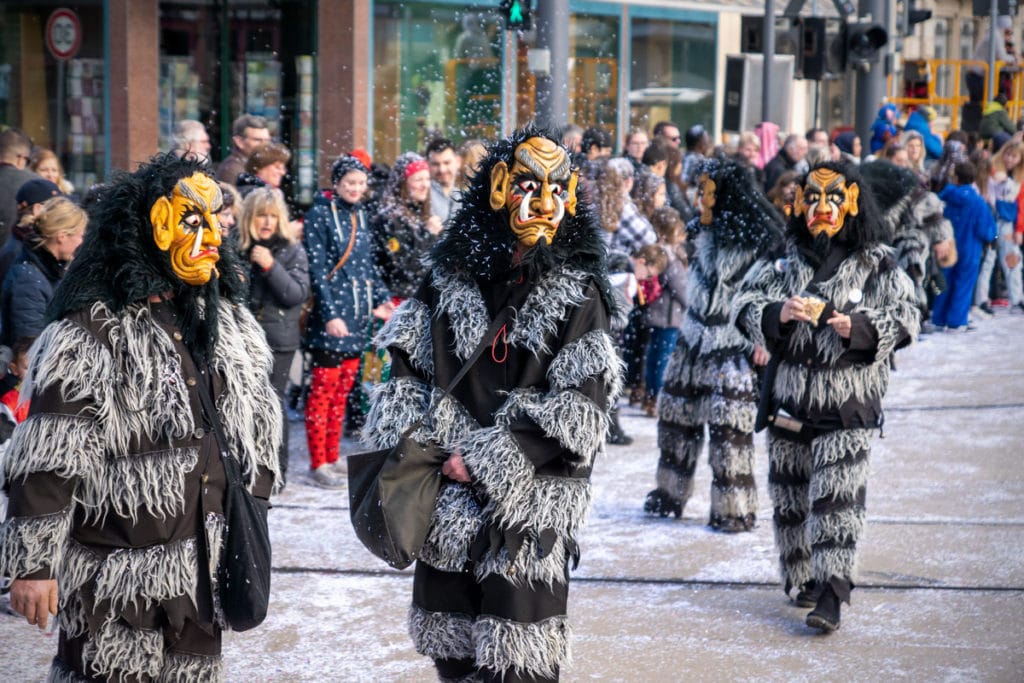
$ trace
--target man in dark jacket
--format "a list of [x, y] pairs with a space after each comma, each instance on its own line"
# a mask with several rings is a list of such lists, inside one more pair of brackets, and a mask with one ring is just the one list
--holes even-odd
[[[565, 148], [539, 131], [525, 130], [494, 144], [433, 255], [432, 269], [415, 296], [403, 303], [376, 339], [392, 356], [391, 378], [376, 395], [363, 435], [376, 448], [392, 447], [407, 428], [422, 419], [419, 435], [435, 442], [450, 455], [440, 470], [447, 478], [436, 501], [431, 531], [416, 567], [409, 627], [417, 651], [433, 659], [442, 680], [554, 681], [568, 654], [567, 594], [569, 565], [578, 559], [577, 535], [589, 504], [592, 463], [603, 447], [609, 412], [621, 385], [619, 364], [608, 331], [610, 292], [598, 227], [585, 202], [577, 199], [577, 177]], [[443, 401], [438, 398], [481, 342], [487, 345], [463, 381]], [[496, 334], [484, 335], [500, 315], [505, 321]]]
[[773, 188], [778, 179], [784, 172], [797, 170], [798, 164], [803, 160], [807, 153], [808, 145], [805, 137], [800, 135], [792, 134], [785, 139], [783, 146], [775, 157], [770, 160], [765, 166], [764, 171], [765, 178], [764, 191], [767, 192]]
[[769, 427], [769, 488], [774, 506], [775, 537], [785, 591], [798, 587], [797, 606], [815, 606], [806, 618], [807, 625], [828, 632], [840, 627], [840, 602], [849, 602], [858, 540], [863, 529], [871, 431], [882, 426], [881, 400], [887, 388], [892, 353], [918, 335], [919, 319], [912, 282], [896, 261], [883, 223], [854, 166], [828, 162], [812, 168], [797, 194], [785, 242], [762, 258], [750, 269], [733, 303], [731, 318], [755, 344], [763, 344], [773, 356], [762, 395], [757, 428]]
[[56, 613], [61, 635], [48, 680], [164, 680], [219, 681], [224, 674], [220, 656], [223, 621], [216, 578], [223, 551], [226, 474], [211, 422], [203, 413], [200, 391], [208, 386], [245, 485], [264, 505], [276, 478], [281, 406], [269, 382], [271, 356], [262, 331], [245, 305], [240, 264], [230, 248], [222, 249], [216, 214], [221, 205], [220, 188], [199, 162], [164, 155], [113, 181], [95, 208], [85, 240], [50, 306], [52, 321], [36, 341], [25, 386], [31, 394], [30, 414], [10, 439], [6, 468], [10, 499], [7, 521], [0, 528], [0, 575], [12, 577], [11, 605], [31, 623], [45, 629], [50, 615]]
[[18, 216], [16, 194], [24, 183], [38, 176], [26, 169], [30, 159], [32, 145], [30, 139], [18, 129], [9, 128], [0, 133], [0, 245], [4, 244], [17, 221]]

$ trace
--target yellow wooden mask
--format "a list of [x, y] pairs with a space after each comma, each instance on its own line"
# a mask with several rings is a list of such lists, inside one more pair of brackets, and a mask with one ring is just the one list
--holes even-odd
[[854, 216], [858, 215], [859, 187], [856, 183], [847, 185], [845, 176], [835, 171], [825, 168], [819, 168], [812, 171], [808, 176], [804, 186], [797, 188], [793, 211], [798, 215], [804, 215], [809, 233], [814, 236], [824, 233], [831, 239], [843, 228], [846, 216]]
[[218, 260], [221, 235], [217, 214], [222, 205], [222, 193], [216, 182], [206, 174], [197, 172], [188, 178], [184, 178], [177, 183], [171, 196], [158, 199], [151, 208], [150, 215], [154, 241], [158, 248], [169, 253], [172, 268], [177, 276], [185, 283], [196, 286], [205, 284], [218, 275], [216, 264]]
[[532, 247], [542, 239], [550, 246], [565, 214], [575, 215], [578, 175], [572, 166], [566, 150], [547, 138], [533, 137], [526, 140], [516, 148], [511, 168], [503, 161], [496, 164], [491, 173], [490, 206], [495, 212], [505, 207], [509, 212], [509, 226], [523, 246]]

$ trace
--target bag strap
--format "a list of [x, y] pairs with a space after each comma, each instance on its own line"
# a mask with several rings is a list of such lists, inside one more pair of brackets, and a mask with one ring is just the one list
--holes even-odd
[[[337, 272], [342, 268], [349, 258], [354, 247], [356, 236], [358, 222], [357, 217], [357, 212], [354, 211], [350, 213], [351, 221], [351, 229], [349, 241], [346, 249], [337, 263], [326, 277], [329, 282]], [[340, 223], [335, 202], [332, 199], [330, 205], [334, 223], [336, 230], [340, 236], [341, 232]]]
[[419, 428], [438, 404], [450, 395], [455, 388], [475, 364], [484, 350], [492, 341], [506, 323], [512, 308], [506, 305], [495, 317], [482, 337], [477, 346], [461, 367], [459, 371], [452, 379], [443, 393], [424, 416], [409, 426], [403, 433], [403, 438], [406, 438]]
[[221, 424], [218, 413], [210, 393], [209, 383], [212, 379], [212, 372], [208, 369], [201, 372], [201, 379], [197, 384], [204, 412], [215, 433], [221, 457], [224, 463], [226, 473], [229, 486], [242, 488], [240, 463], [233, 457]]

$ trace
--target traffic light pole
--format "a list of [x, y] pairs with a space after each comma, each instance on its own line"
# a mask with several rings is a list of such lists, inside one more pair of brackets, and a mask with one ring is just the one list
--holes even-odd
[[[989, 69], [989, 81], [988, 86], [989, 100], [994, 100], [998, 92], [997, 86], [996, 69], [996, 53], [998, 4], [997, 0], [991, 0], [990, 6], [989, 39], [989, 53], [988, 57]], [[982, 104], [987, 104], [987, 101]]]
[[[763, 69], [762, 73], [761, 122], [769, 121], [771, 114], [771, 98], [772, 94], [771, 73], [772, 62], [775, 54], [775, 0], [765, 0], [765, 18], [763, 24], [763, 35], [762, 39], [763, 51]], [[783, 129], [788, 128], [789, 122], [785, 121], [778, 121], [774, 122]]]
[[545, 49], [550, 52], [549, 72], [536, 74], [536, 119], [539, 126], [555, 131], [569, 123], [568, 71], [569, 55], [569, 31], [570, 17], [568, 0], [546, 0], [537, 3], [536, 20], [536, 44], [538, 49]]
[[[855, 130], [861, 141], [862, 147], [865, 151], [869, 149], [870, 129], [885, 96], [885, 69], [882, 60], [874, 63], [858, 66], [856, 85]], [[870, 16], [873, 21], [881, 21], [886, 15], [885, 3], [893, 0], [859, 0], [858, 9], [858, 16], [862, 18]]]

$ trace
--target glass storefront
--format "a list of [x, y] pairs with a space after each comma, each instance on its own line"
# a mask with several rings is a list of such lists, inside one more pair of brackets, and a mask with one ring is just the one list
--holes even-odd
[[44, 34], [48, 18], [57, 7], [36, 2], [4, 2], [0, 8], [0, 125], [20, 128], [31, 138], [37, 147], [51, 149], [57, 153], [65, 170], [65, 177], [81, 192], [105, 176], [104, 78], [103, 9], [102, 0], [64, 4], [76, 14], [81, 30], [81, 43], [73, 56], [61, 64], [46, 47]]
[[[388, 162], [406, 150], [422, 150], [425, 138], [438, 131], [458, 142], [468, 138], [497, 136], [501, 130], [504, 81], [501, 62], [506, 40], [516, 38], [505, 31], [495, 7], [380, 1], [373, 3], [373, 144], [375, 155]], [[569, 29], [569, 121], [584, 126], [599, 125], [614, 136], [618, 134], [620, 102], [628, 102], [630, 124], [649, 127], [662, 118], [712, 127], [715, 52], [715, 14], [637, 9], [628, 26], [631, 57], [628, 67], [622, 63], [622, 6], [609, 4], [587, 3], [572, 7]], [[534, 79], [526, 64], [531, 34], [516, 42], [515, 126], [533, 120], [536, 110]], [[628, 75], [629, 93], [622, 76]]]
[[663, 18], [633, 17], [631, 21], [631, 52], [630, 91], [628, 97], [630, 109], [630, 125], [649, 129], [661, 120], [671, 120], [684, 127], [700, 123], [710, 130], [714, 129], [713, 123], [716, 51], [714, 24], [670, 20]]
[[314, 62], [316, 0], [216, 2], [208, 3], [178, 1], [160, 2], [159, 149], [170, 150], [173, 126], [182, 119], [197, 119], [205, 125], [213, 145], [211, 154], [215, 163], [231, 153], [231, 122], [242, 113], [264, 116], [272, 135], [288, 146], [292, 153], [292, 191], [301, 205], [311, 203], [316, 184]]

